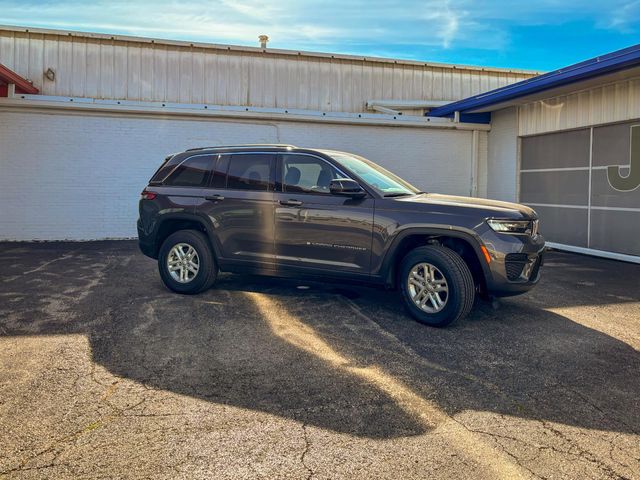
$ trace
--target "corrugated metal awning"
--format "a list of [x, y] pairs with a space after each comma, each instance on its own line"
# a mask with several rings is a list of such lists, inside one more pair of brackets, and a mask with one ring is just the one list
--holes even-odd
[[577, 83], [640, 66], [640, 43], [633, 46], [600, 56], [541, 75], [515, 83], [465, 99], [448, 104], [430, 111], [428, 115], [439, 117], [452, 117], [457, 111], [461, 114], [474, 114], [478, 112], [488, 112], [496, 109], [497, 104], [502, 107], [508, 102], [518, 100], [540, 92], [548, 92], [561, 87]]
[[12, 84], [15, 85], [15, 89], [16, 93], [29, 94], [36, 94], [40, 91], [27, 80], [0, 63], [0, 97], [8, 97], [8, 86]]

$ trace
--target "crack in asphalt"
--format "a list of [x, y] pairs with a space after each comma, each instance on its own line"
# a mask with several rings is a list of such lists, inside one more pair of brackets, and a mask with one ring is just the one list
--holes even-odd
[[[595, 437], [585, 431], [573, 432], [571, 425], [535, 419], [540, 416], [538, 403], [542, 399], [524, 392], [526, 405], [517, 404], [519, 413], [526, 414], [527, 420], [539, 422], [541, 426], [529, 425], [524, 430], [542, 434], [539, 442], [515, 437], [508, 434], [520, 435], [520, 430], [509, 432], [509, 424], [484, 425], [486, 430], [471, 427], [462, 422], [469, 420], [465, 415], [455, 418], [441, 406], [425, 398], [423, 403], [412, 399], [409, 392], [401, 392], [403, 372], [395, 382], [392, 373], [386, 374], [391, 379], [381, 379], [385, 372], [380, 369], [371, 368], [346, 355], [347, 362], [337, 367], [374, 384], [383, 391], [396, 391], [393, 400], [403, 407], [421, 416], [423, 422], [437, 429], [429, 431], [429, 435], [459, 436], [463, 429], [469, 432], [466, 439], [452, 440], [454, 448], [459, 448], [459, 452], [452, 455], [459, 464], [470, 468], [492, 468], [489, 473], [507, 476], [513, 472], [543, 480], [549, 478], [534, 470], [549, 467], [543, 461], [547, 458], [556, 458], [560, 461], [574, 462], [595, 477], [627, 480], [635, 475], [634, 468], [613, 457], [640, 461], [633, 443], [620, 442], [624, 437], [623, 433], [605, 432], [598, 442], [609, 439], [609, 445], [589, 444], [589, 439]], [[87, 354], [90, 364], [81, 363], [73, 368], [64, 368], [67, 364], [55, 364], [51, 369], [58, 375], [65, 375], [75, 391], [87, 386], [97, 401], [85, 412], [98, 418], [71, 433], [63, 434], [42, 449], [21, 460], [20, 464], [0, 472], [0, 478], [19, 472], [44, 471], [44, 477], [58, 472], [46, 471], [54, 468], [73, 469], [78, 465], [69, 464], [64, 454], [79, 449], [84, 442], [81, 438], [103, 428], [124, 417], [148, 417], [150, 426], [163, 424], [160, 418], [190, 415], [189, 412], [153, 413], [153, 402], [158, 398], [145, 394], [164, 390], [152, 387], [162, 375], [162, 367], [146, 361], [150, 350], [154, 347], [154, 338], [141, 342], [142, 362], [137, 367], [141, 368], [143, 380], [135, 383], [145, 391], [127, 391], [129, 378], [102, 369], [99, 356], [95, 361], [90, 342], [87, 342]], [[351, 299], [340, 295], [340, 299], [360, 318], [366, 320], [370, 328], [355, 320], [343, 326], [353, 332], [362, 330], [367, 334], [353, 343], [355, 347], [363, 346], [367, 335], [377, 334], [387, 341], [393, 351], [387, 351], [384, 358], [394, 363], [403, 361], [417, 369], [423, 368], [456, 376], [485, 387], [509, 404], [514, 404], [513, 392], [501, 390], [498, 385], [470, 373], [433, 362], [421, 355], [420, 350], [387, 329]], [[106, 273], [118, 266], [108, 254], [103, 262], [95, 264], [101, 278], [81, 286], [76, 285], [62, 292], [52, 293], [50, 297], [58, 302], [49, 310], [46, 305], [39, 310], [55, 316], [61, 314], [75, 316], [74, 306], [88, 295], [100, 295], [95, 286], [100, 284]], [[638, 429], [625, 422], [620, 409], [609, 412], [578, 390], [551, 379], [545, 387], [573, 395], [577, 404], [584, 403], [584, 414], [595, 418], [601, 416], [605, 425], [614, 429], [622, 426], [624, 431], [638, 435]], [[310, 456], [314, 431], [303, 420], [300, 424], [302, 430], [300, 439], [297, 470], [302, 477], [301, 464], [310, 480], [318, 475], [311, 466], [318, 455], [317, 471], [324, 460], [323, 453], [316, 448]], [[130, 300], [118, 307], [103, 310], [90, 322], [83, 322], [83, 326], [99, 324], [99, 328], [90, 330], [92, 338], [108, 337], [110, 333], [102, 327], [103, 323], [113, 329], [120, 328], [120, 323], [127, 320], [127, 309], [131, 308]], [[282, 331], [294, 345], [308, 340], [313, 331], [307, 322], [299, 322], [310, 329], [301, 331], [282, 324]], [[212, 401], [225, 401], [206, 391], [200, 391], [201, 384], [188, 384], [183, 387], [195, 396]], [[320, 337], [340, 357], [340, 340], [346, 340], [336, 333], [328, 332]], [[191, 457], [190, 452], [186, 452], [187, 459], [165, 467], [174, 471], [177, 476], [183, 475]], [[67, 259], [71, 254], [51, 260], [23, 274], [42, 271], [52, 263]], [[267, 292], [277, 297], [279, 289], [267, 289], [250, 295], [256, 298]], [[142, 296], [135, 299], [143, 304], [153, 299], [149, 296]], [[88, 278], [83, 270], [76, 279], [84, 283]], [[326, 352], [321, 349], [313, 352], [321, 359]], [[410, 390], [412, 382], [405, 377], [405, 389]], [[431, 412], [429, 408], [441, 409], [443, 416]], [[436, 471], [449, 465], [446, 461], [437, 465]], [[218, 290], [226, 295], [231, 303], [231, 294], [225, 290]], [[62, 357], [66, 350], [60, 349], [54, 353]], [[294, 410], [287, 410], [287, 414], [295, 418]], [[0, 324], [0, 332], [6, 334], [7, 330]], [[509, 442], [516, 442], [529, 448], [519, 447]], [[487, 447], [473, 445], [478, 440]], [[631, 473], [624, 477], [618, 470]], [[87, 294], [79, 293], [79, 289], [87, 289]], [[450, 428], [454, 421], [460, 428]], [[491, 432], [494, 427], [504, 433]], [[524, 375], [533, 373], [523, 368]], [[603, 405], [606, 399], [597, 397]], [[415, 396], [420, 396], [420, 391], [416, 389]], [[293, 461], [297, 452], [292, 451]], [[147, 332], [139, 332], [141, 338]], [[518, 468], [510, 469], [510, 464]]]
[[[252, 299], [274, 334], [295, 346], [316, 356], [334, 367], [353, 375], [373, 385], [390, 396], [398, 405], [421, 422], [427, 428], [445, 428], [442, 432], [457, 449], [472, 457], [475, 462], [491, 472], [493, 477], [506, 479], [525, 478], [530, 476], [526, 469], [513, 462], [498, 449], [493, 448], [484, 442], [454, 418], [428, 400], [418, 395], [396, 378], [375, 366], [362, 367], [354, 365], [351, 359], [342, 355], [318, 335], [315, 330], [278, 306], [278, 302], [261, 293], [249, 292], [245, 295]], [[460, 428], [452, 428], [455, 424]]]
[[309, 451], [311, 444], [308, 436], [307, 425], [304, 423], [302, 423], [301, 426], [303, 432], [303, 436], [305, 444], [304, 448], [300, 456], [300, 460], [303, 466], [308, 472], [307, 480], [311, 480], [314, 475], [313, 469], [306, 464], [306, 456]]
[[580, 397], [583, 402], [601, 414], [603, 418], [611, 419], [616, 423], [636, 435], [640, 435], [640, 431], [635, 428], [623, 420], [617, 417], [613, 417], [596, 404], [588, 397], [581, 392], [573, 388], [562, 387], [567, 391], [572, 393]]
[[[76, 385], [81, 378], [88, 378], [94, 383], [105, 390], [97, 402], [104, 404], [111, 409], [113, 413], [99, 418], [80, 429], [56, 439], [45, 448], [34, 454], [23, 458], [16, 467], [0, 472], [2, 476], [17, 472], [45, 468], [51, 468], [62, 465], [56, 462], [60, 456], [67, 450], [67, 445], [76, 443], [79, 438], [94, 431], [106, 426], [115, 420], [122, 417], [128, 416], [127, 413], [143, 404], [147, 400], [145, 396], [139, 402], [124, 408], [118, 407], [108, 400], [115, 391], [120, 380], [113, 376], [115, 379], [112, 383], [107, 385], [97, 379], [95, 373], [96, 369], [96, 365], [91, 359], [91, 353], [89, 348], [89, 353], [91, 364], [90, 372], [87, 374], [78, 374], [73, 384]], [[49, 453], [53, 453], [53, 457], [47, 464], [42, 466], [26, 467], [27, 464]]]
[[[495, 442], [499, 445], [501, 450], [512, 458], [521, 467], [537, 478], [546, 480], [546, 477], [539, 475], [528, 467], [514, 454], [506, 449], [496, 438], [503, 438], [519, 442], [539, 450], [549, 449], [556, 453], [577, 456], [594, 464], [604, 473], [611, 478], [622, 480], [630, 480], [621, 475], [600, 459], [594, 453], [580, 447], [558, 430], [550, 426], [548, 422], [541, 421], [544, 428], [549, 430], [576, 449], [577, 453], [566, 450], [562, 450], [552, 445], [536, 445], [517, 438], [474, 429], [469, 427], [454, 417], [448, 417], [463, 427], [468, 431], [493, 437]], [[440, 371], [460, 376], [467, 380], [480, 384], [492, 390], [511, 403], [516, 404], [511, 398], [499, 389], [495, 384], [485, 381], [474, 375], [448, 368], [424, 359], [412, 348], [400, 340], [397, 336], [385, 329], [361, 309], [359, 305], [349, 298], [340, 297], [350, 308], [356, 314], [372, 324], [385, 336], [393, 341], [403, 350], [424, 366]], [[558, 384], [558, 387], [575, 393], [595, 410], [605, 415], [603, 410], [574, 389], [568, 389]], [[619, 421], [621, 425], [628, 426], [625, 422]], [[624, 467], [621, 462], [613, 461]], [[527, 412], [532, 410], [524, 407]]]
[[540, 420], [539, 421], [545, 429], [549, 431], [559, 438], [571, 445], [577, 450], [577, 454], [569, 451], [565, 452], [559, 451], [559, 453], [564, 453], [575, 456], [593, 463], [611, 478], [622, 480], [630, 480], [630, 478], [622, 475], [617, 472], [591, 452], [583, 448], [571, 439], [567, 437], [564, 433], [552, 425], [548, 421]]
[[427, 360], [416, 352], [412, 347], [408, 345], [391, 332], [384, 328], [362, 310], [353, 300], [343, 297], [341, 298], [351, 310], [363, 319], [375, 326], [378, 332], [392, 341], [397, 345], [399, 349], [410, 355], [412, 359], [418, 361], [421, 365], [434, 370], [455, 375], [463, 378], [469, 381], [483, 386], [492, 391], [505, 400], [510, 401], [512, 400], [495, 384], [482, 379], [472, 374], [458, 370], [448, 368], [435, 362]]
[[[0, 475], [5, 475], [36, 468], [34, 467], [24, 467], [29, 463], [49, 453], [53, 453], [53, 457], [46, 466], [49, 468], [61, 465], [55, 462], [63, 452], [64, 453], [67, 449], [66, 445], [71, 444], [75, 444], [79, 438], [96, 430], [104, 427], [118, 418], [126, 416], [125, 413], [139, 406], [147, 400], [143, 398], [140, 402], [125, 408], [119, 408], [107, 402], [103, 402], [112, 409], [116, 413], [102, 417], [95, 421], [84, 426], [83, 428], [57, 439], [44, 449], [29, 457], [26, 457], [21, 460], [18, 466], [11, 468], [0, 473]], [[64, 447], [59, 450], [58, 447]]]

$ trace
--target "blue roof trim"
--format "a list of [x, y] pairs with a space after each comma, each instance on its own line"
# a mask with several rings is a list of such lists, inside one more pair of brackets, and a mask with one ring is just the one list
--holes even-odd
[[455, 111], [463, 112], [474, 110], [553, 88], [562, 86], [627, 68], [640, 64], [640, 43], [608, 54], [597, 57], [519, 82], [436, 108], [428, 112], [427, 116], [444, 117], [453, 116]]

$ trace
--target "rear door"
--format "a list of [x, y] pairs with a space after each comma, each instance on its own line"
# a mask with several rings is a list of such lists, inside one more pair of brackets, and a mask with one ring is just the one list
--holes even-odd
[[273, 172], [275, 164], [275, 154], [267, 153], [234, 153], [218, 155], [209, 185], [201, 191], [200, 203], [196, 208], [196, 213], [204, 217], [213, 232], [221, 262], [229, 264], [259, 266], [272, 269], [274, 262], [274, 213]]
[[373, 223], [374, 201], [371, 197], [356, 199], [330, 194], [329, 184], [332, 179], [349, 177], [324, 159], [310, 154], [292, 154], [280, 154], [278, 161], [275, 201], [275, 248], [277, 267], [281, 270], [298, 270], [340, 273], [352, 273], [369, 274]]

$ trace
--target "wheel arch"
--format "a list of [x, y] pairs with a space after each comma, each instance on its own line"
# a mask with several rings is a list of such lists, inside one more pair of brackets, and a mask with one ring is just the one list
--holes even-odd
[[210, 246], [216, 262], [220, 256], [220, 249], [216, 237], [213, 235], [211, 227], [201, 218], [195, 215], [183, 213], [177, 213], [175, 214], [168, 214], [161, 219], [156, 227], [154, 247], [156, 258], [162, 244], [168, 236], [180, 230], [195, 230], [204, 233]]
[[449, 248], [461, 256], [471, 271], [475, 282], [479, 287], [481, 292], [486, 291], [488, 280], [491, 275], [489, 267], [484, 259], [480, 241], [471, 233], [462, 230], [431, 228], [409, 228], [398, 233], [390, 244], [381, 266], [381, 275], [385, 280], [385, 285], [389, 288], [396, 288], [398, 283], [399, 264], [407, 253], [417, 247], [432, 244], [438, 244]]

